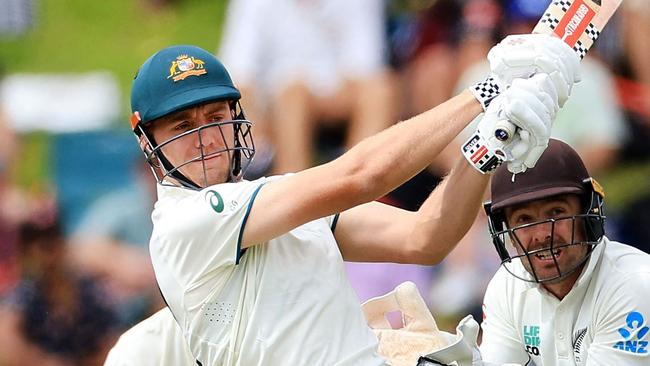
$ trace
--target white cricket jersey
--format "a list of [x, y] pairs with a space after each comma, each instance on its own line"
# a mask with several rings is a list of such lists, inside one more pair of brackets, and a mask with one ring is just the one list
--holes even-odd
[[[496, 363], [515, 362], [525, 365], [548, 366], [646, 366], [650, 365], [649, 329], [650, 319], [650, 255], [621, 243], [609, 241], [606, 237], [596, 246], [586, 266], [570, 292], [561, 301], [538, 285], [517, 279], [501, 267], [488, 285], [484, 300], [483, 341], [480, 348], [484, 360]], [[515, 269], [519, 274], [524, 275], [526, 271], [520, 263]]]
[[173, 366], [194, 365], [195, 361], [183, 336], [182, 332], [169, 309], [165, 307], [146, 319], [137, 324], [121, 335], [117, 342], [110, 351], [103, 366]]
[[[154, 226], [150, 247], [155, 274], [163, 294], [184, 333], [194, 357], [203, 365], [383, 365], [384, 361], [377, 353], [377, 339], [367, 325], [358, 300], [346, 277], [343, 260], [332, 231], [335, 216], [314, 220], [268, 242], [240, 251], [240, 240], [255, 196], [264, 183], [281, 176], [250, 181], [219, 184], [198, 191], [158, 185], [158, 201], [152, 215]], [[256, 207], [256, 215], [264, 215], [264, 207]]]

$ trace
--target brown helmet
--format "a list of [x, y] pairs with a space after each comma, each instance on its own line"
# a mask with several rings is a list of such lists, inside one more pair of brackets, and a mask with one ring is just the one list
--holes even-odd
[[[508, 171], [505, 165], [499, 167], [494, 173], [491, 183], [491, 201], [485, 202], [484, 207], [488, 217], [490, 232], [495, 246], [503, 264], [510, 263], [513, 259], [531, 255], [522, 247], [523, 254], [512, 255], [508, 250], [506, 239], [516, 237], [515, 231], [521, 227], [507, 228], [504, 208], [564, 194], [575, 194], [580, 197], [584, 212], [569, 218], [575, 222], [578, 220], [584, 222], [586, 241], [582, 242], [571, 243], [570, 245], [586, 244], [592, 248], [600, 241], [604, 234], [603, 190], [600, 186], [589, 174], [577, 152], [567, 144], [559, 140], [551, 139], [547, 148], [533, 168], [521, 173], [514, 175]], [[561, 272], [558, 265], [558, 276], [548, 280], [554, 280], [565, 276], [573, 271]], [[534, 282], [547, 282], [537, 278], [533, 272]], [[584, 263], [588, 256], [580, 264]], [[531, 279], [521, 278], [527, 281]]]

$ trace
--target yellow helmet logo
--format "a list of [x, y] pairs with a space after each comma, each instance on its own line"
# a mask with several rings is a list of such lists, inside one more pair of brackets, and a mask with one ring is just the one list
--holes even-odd
[[167, 78], [172, 78], [174, 82], [180, 81], [190, 76], [198, 76], [208, 73], [204, 66], [204, 61], [187, 55], [179, 55], [172, 63], [170, 69], [169, 68], [170, 73]]

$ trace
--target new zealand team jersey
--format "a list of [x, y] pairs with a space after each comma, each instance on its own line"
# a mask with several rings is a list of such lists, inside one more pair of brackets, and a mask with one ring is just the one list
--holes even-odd
[[[610, 241], [605, 237], [596, 247], [583, 271], [571, 290], [561, 301], [538, 285], [515, 278], [502, 267], [498, 271], [488, 286], [484, 301], [483, 340], [480, 348], [484, 360], [495, 363], [516, 362], [523, 365], [552, 366], [650, 366], [650, 255], [624, 244]], [[525, 271], [520, 261], [515, 268], [519, 275], [525, 276]]]
[[[219, 184], [198, 191], [158, 185], [158, 201], [152, 215], [154, 227], [150, 245], [150, 250], [157, 280], [164, 296], [189, 345], [191, 351], [200, 365], [383, 365], [384, 361], [377, 353], [377, 339], [367, 325], [356, 296], [346, 277], [343, 260], [333, 234], [335, 216], [314, 220], [269, 241], [241, 250], [241, 238], [255, 196], [266, 182], [281, 176], [250, 181]], [[264, 207], [256, 207], [256, 215], [264, 215]]]

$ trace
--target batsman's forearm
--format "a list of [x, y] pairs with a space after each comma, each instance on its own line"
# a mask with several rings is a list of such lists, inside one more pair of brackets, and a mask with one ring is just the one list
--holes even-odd
[[391, 191], [427, 167], [438, 155], [467, 125], [471, 121], [482, 112], [481, 106], [468, 90], [440, 105], [428, 111], [393, 126], [372, 137], [365, 139], [343, 156], [342, 160], [348, 160], [354, 168], [356, 175], [364, 177], [367, 182], [367, 191], [360, 200], [364, 202], [375, 199]]
[[419, 243], [421, 250], [428, 260], [428, 264], [437, 264], [450, 253], [471, 227], [482, 204], [482, 201], [490, 176], [481, 174], [468, 164], [464, 158], [460, 157], [451, 172], [435, 190], [423, 204], [417, 213], [418, 217], [412, 237], [413, 242]]

